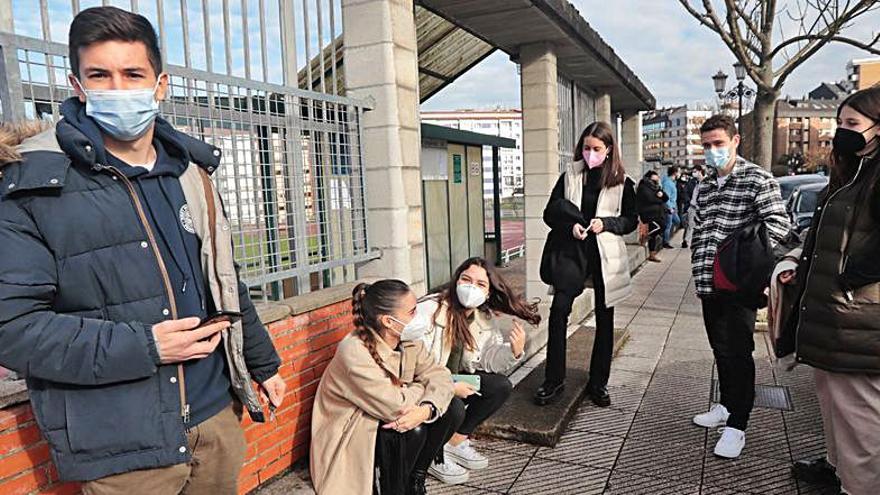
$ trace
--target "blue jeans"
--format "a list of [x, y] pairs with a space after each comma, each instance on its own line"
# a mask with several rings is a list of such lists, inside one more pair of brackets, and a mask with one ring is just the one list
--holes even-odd
[[672, 209], [670, 214], [669, 212], [667, 218], [667, 222], [663, 240], [664, 240], [664, 244], [668, 244], [670, 242], [674, 227], [680, 225], [681, 221], [676, 209]]

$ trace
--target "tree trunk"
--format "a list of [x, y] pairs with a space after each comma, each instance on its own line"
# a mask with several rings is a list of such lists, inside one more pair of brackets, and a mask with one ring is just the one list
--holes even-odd
[[753, 113], [752, 134], [751, 161], [770, 171], [773, 165], [773, 143], [775, 124], [775, 106], [779, 93], [775, 90], [768, 90], [759, 86]]

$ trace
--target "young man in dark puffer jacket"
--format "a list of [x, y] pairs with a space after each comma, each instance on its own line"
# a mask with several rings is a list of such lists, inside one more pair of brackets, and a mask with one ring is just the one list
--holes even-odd
[[[234, 493], [247, 446], [239, 422], [242, 404], [256, 421], [264, 421], [260, 398], [251, 380], [276, 407], [286, 392], [275, 348], [235, 270], [228, 222], [208, 175], [220, 165], [221, 150], [181, 133], [157, 116], [159, 103], [169, 90], [154, 29], [144, 17], [111, 7], [88, 9], [76, 16], [70, 28], [71, 83], [77, 95], [62, 104], [63, 119], [55, 125], [4, 126], [0, 188], [0, 321], [0, 364], [26, 377], [35, 416], [62, 480], [81, 480], [86, 494], [161, 493]], [[200, 320], [218, 311], [242, 312], [242, 320], [200, 325]]]

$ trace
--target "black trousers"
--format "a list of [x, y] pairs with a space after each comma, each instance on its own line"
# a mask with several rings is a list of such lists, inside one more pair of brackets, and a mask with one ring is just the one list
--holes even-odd
[[[589, 386], [596, 388], [605, 387], [609, 379], [613, 349], [614, 309], [605, 306], [605, 291], [600, 269], [596, 269], [594, 279], [594, 300], [596, 323], [596, 333], [591, 357]], [[545, 378], [547, 382], [563, 382], [566, 375], [566, 342], [568, 322], [574, 300], [580, 293], [575, 294], [556, 291], [551, 307], [548, 329], [548, 340]]]
[[426, 471], [431, 462], [442, 453], [442, 449], [462, 423], [465, 415], [465, 406], [459, 398], [453, 398], [445, 414], [432, 423], [427, 423], [407, 432], [401, 433], [391, 429], [386, 430], [381, 427], [385, 422], [380, 422], [375, 449], [373, 495], [393, 495], [406, 494], [410, 486], [410, 476], [415, 471]]
[[464, 420], [457, 430], [460, 435], [470, 436], [478, 426], [500, 409], [512, 392], [513, 386], [509, 379], [501, 374], [478, 371], [474, 374], [479, 376], [481, 381], [480, 395], [473, 394], [462, 401], [467, 405]]
[[730, 413], [727, 426], [745, 431], [754, 405], [755, 365], [753, 357], [756, 310], [745, 306], [730, 297], [720, 296], [713, 296], [702, 299], [703, 315], [708, 337], [716, 362], [720, 393], [720, 403], [726, 407]]
[[654, 233], [649, 235], [648, 240], [648, 247], [650, 252], [653, 253], [659, 252], [662, 248], [664, 231], [659, 229], [658, 231]]

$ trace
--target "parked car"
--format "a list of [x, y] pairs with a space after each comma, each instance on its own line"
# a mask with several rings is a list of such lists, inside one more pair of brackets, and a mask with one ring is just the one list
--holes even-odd
[[827, 187], [827, 177], [824, 182], [810, 183], [801, 185], [795, 189], [790, 198], [788, 204], [789, 213], [796, 233], [800, 233], [809, 227], [819, 202], [820, 193]]
[[800, 175], [786, 175], [782, 177], [777, 177], [775, 181], [779, 183], [779, 188], [782, 193], [782, 199], [785, 200], [789, 199], [796, 188], [805, 184], [816, 184], [821, 182], [828, 183], [828, 177], [820, 174], [804, 174]]
[[788, 200], [796, 188], [797, 189], [800, 185], [815, 183], [828, 183], [828, 177], [820, 174], [804, 174], [802, 175], [797, 175], [778, 177], [776, 179], [780, 186], [783, 200]]

